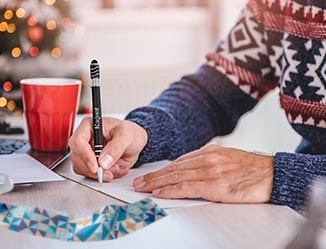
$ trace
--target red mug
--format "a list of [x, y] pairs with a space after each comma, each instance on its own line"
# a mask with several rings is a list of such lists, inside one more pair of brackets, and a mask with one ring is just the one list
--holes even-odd
[[73, 132], [75, 118], [79, 103], [79, 99], [81, 88], [81, 81], [77, 79], [63, 78], [29, 78], [20, 80], [21, 90], [25, 117], [27, 125], [29, 141], [32, 150], [44, 152], [53, 152], [64, 151], [68, 149], [68, 141]]

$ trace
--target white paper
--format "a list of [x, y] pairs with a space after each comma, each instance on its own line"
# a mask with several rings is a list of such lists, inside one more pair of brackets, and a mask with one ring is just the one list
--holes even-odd
[[55, 173], [27, 154], [12, 154], [8, 155], [1, 155], [0, 168], [0, 172], [11, 177], [15, 185], [16, 184], [22, 184], [38, 182], [53, 181], [63, 180], [65, 179]]
[[166, 199], [156, 198], [152, 197], [150, 193], [143, 193], [135, 192], [133, 187], [132, 182], [135, 177], [141, 176], [145, 174], [162, 168], [168, 164], [168, 161], [162, 161], [156, 163], [146, 164], [138, 168], [131, 169], [127, 175], [119, 179], [115, 179], [109, 183], [103, 183], [101, 187], [96, 180], [84, 177], [85, 176], [78, 175], [73, 172], [64, 172], [60, 174], [70, 179], [106, 194], [123, 201], [129, 203], [135, 202], [147, 197], [151, 197], [155, 203], [159, 205], [162, 208], [169, 208], [191, 206], [195, 205], [199, 205], [208, 203], [210, 202], [202, 200], [186, 199]]

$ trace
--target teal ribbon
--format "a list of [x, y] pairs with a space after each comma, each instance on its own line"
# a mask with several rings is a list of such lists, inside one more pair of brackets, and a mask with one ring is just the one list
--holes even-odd
[[0, 226], [13, 231], [26, 234], [66, 241], [89, 241], [110, 240], [119, 238], [144, 227], [166, 216], [167, 215], [164, 210], [157, 206], [150, 198], [147, 198], [131, 204], [119, 206], [120, 205], [110, 205], [103, 208], [98, 212], [84, 218], [75, 218], [49, 211], [41, 208], [16, 205], [8, 205], [4, 203], [0, 203]]

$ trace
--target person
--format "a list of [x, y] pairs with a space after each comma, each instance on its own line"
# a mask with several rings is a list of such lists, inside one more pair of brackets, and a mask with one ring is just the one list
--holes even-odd
[[[321, 0], [249, 0], [240, 17], [225, 40], [219, 43], [216, 50], [206, 56], [207, 62], [192, 74], [186, 75], [171, 85], [148, 105], [131, 111], [124, 120], [109, 118], [103, 118], [103, 132], [105, 146], [99, 158], [99, 164], [104, 170], [104, 181], [109, 182], [128, 173], [130, 167], [137, 167], [145, 163], [167, 159], [172, 161], [165, 168], [134, 179], [133, 184], [136, 191], [152, 193], [153, 196], [161, 198], [203, 198], [214, 202], [237, 203], [263, 203], [268, 202], [288, 206], [298, 211], [303, 209], [310, 184], [317, 178], [326, 174], [326, 2]], [[251, 109], [269, 92], [278, 86], [280, 103], [293, 129], [303, 137], [295, 152], [278, 152], [271, 156], [248, 152], [234, 148], [228, 148], [208, 143], [213, 137], [226, 135], [233, 131], [240, 117]], [[69, 142], [74, 172], [96, 179], [98, 165], [91, 146], [92, 140], [92, 122], [90, 118], [85, 118], [72, 136]]]

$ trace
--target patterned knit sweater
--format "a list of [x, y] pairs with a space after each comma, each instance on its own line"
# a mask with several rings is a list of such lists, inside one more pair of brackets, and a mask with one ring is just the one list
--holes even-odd
[[143, 163], [166, 159], [172, 159], [202, 146], [215, 136], [221, 136], [232, 132], [241, 116], [253, 108], [263, 96], [276, 87], [279, 88], [280, 104], [294, 130], [302, 136], [302, 142], [294, 153], [279, 152], [275, 153], [273, 190], [270, 202], [289, 206], [297, 210], [302, 210], [311, 183], [317, 176], [326, 176], [326, 0], [250, 0], [226, 39], [220, 43], [215, 52], [207, 54], [207, 64], [203, 65], [193, 74], [182, 77], [147, 106], [132, 111], [126, 118], [139, 124], [147, 130], [149, 137], [148, 143], [142, 152], [136, 166]]

